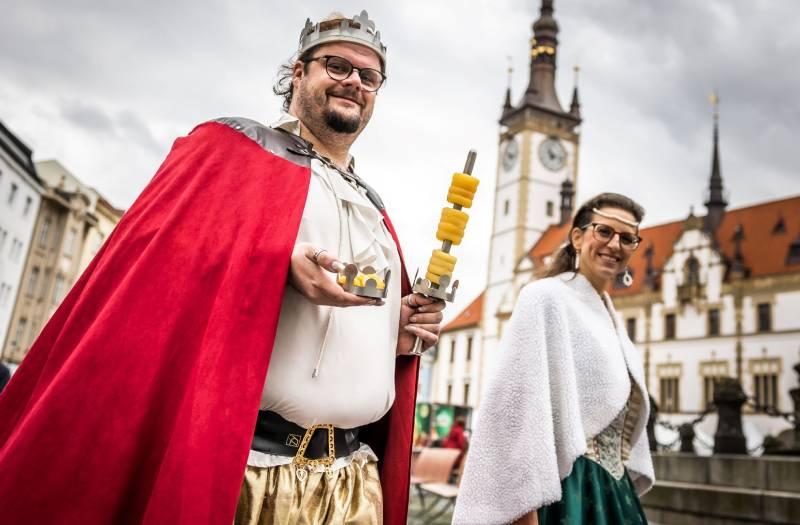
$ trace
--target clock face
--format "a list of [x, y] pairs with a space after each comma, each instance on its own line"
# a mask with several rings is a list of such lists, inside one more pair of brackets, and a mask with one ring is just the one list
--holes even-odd
[[548, 138], [542, 142], [539, 148], [539, 156], [542, 163], [546, 168], [552, 171], [557, 171], [565, 166], [567, 158], [567, 153], [561, 142], [555, 138]]
[[505, 142], [502, 153], [502, 166], [504, 171], [510, 171], [516, 164], [519, 154], [519, 148], [515, 138], [511, 138]]

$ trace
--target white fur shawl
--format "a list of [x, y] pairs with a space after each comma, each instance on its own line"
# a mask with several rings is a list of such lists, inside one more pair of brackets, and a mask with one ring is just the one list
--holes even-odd
[[640, 496], [653, 485], [654, 473], [645, 430], [649, 406], [640, 356], [623, 329], [619, 327], [611, 301], [607, 294], [600, 296], [585, 277], [569, 272], [555, 277], [535, 281], [522, 289], [500, 346], [496, 367], [485, 389], [456, 504], [453, 523], [459, 525], [488, 525], [509, 523], [535, 509], [561, 499], [561, 481], [570, 474], [574, 461], [586, 452], [586, 440], [604, 430], [625, 406], [630, 392], [630, 375], [643, 395], [644, 403], [633, 433], [630, 459], [625, 464]]

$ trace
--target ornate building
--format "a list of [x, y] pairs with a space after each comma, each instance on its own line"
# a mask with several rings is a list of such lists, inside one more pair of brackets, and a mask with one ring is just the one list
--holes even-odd
[[19, 292], [23, 270], [41, 200], [42, 186], [33, 162], [31, 149], [0, 122], [0, 343], [5, 339], [14, 304]]
[[14, 304], [8, 331], [2, 346], [2, 360], [19, 364], [44, 325], [50, 318], [121, 216], [123, 212], [114, 208], [94, 190], [84, 185], [58, 162], [52, 160], [36, 163], [36, 169], [43, 182], [43, 189], [31, 246], [26, 258], [22, 275], [20, 291]]
[[[750, 411], [774, 408], [784, 412], [793, 409], [787, 391], [795, 385], [791, 367], [800, 357], [800, 195], [729, 210], [721, 170], [718, 115], [715, 103], [711, 167], [703, 215], [690, 212], [687, 218], [642, 229], [643, 244], [629, 262], [635, 283], [628, 288], [616, 283], [612, 293], [621, 321], [643, 354], [648, 385], [663, 413], [699, 413], [711, 401], [716, 379], [727, 376], [737, 377], [752, 400]], [[479, 407], [482, 384], [492, 369], [497, 344], [521, 288], [533, 278], [533, 270], [548, 263], [552, 254], [567, 238], [577, 180], [580, 110], [576, 88], [569, 111], [562, 110], [554, 89], [558, 26], [553, 18], [552, 1], [543, 1], [532, 39], [530, 83], [521, 101], [513, 107], [508, 92], [502, 114], [493, 229], [486, 290], [443, 329], [432, 369], [431, 401]]]

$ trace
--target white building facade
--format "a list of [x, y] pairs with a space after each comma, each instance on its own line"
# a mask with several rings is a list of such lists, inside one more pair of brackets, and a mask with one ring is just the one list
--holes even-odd
[[484, 354], [482, 350], [482, 334], [480, 328], [483, 294], [456, 317], [443, 331], [432, 357], [423, 363], [421, 374], [428, 374], [424, 378], [430, 382], [430, 387], [424, 386], [429, 396], [424, 396], [422, 400], [442, 404], [473, 407], [478, 406], [479, 396], [478, 383], [482, 367], [481, 358]]
[[[733, 377], [739, 380], [750, 400], [745, 412], [773, 411], [786, 412], [793, 410], [789, 390], [798, 386], [793, 366], [800, 361], [800, 225], [794, 226], [785, 218], [800, 211], [800, 196], [725, 212], [721, 225], [713, 236], [703, 230], [699, 219], [691, 216], [684, 221], [643, 230], [642, 235], [646, 240], [648, 232], [671, 250], [662, 268], [651, 268], [659, 276], [652, 286], [631, 294], [620, 293], [615, 300], [620, 317], [632, 338], [645, 354], [649, 388], [663, 413], [700, 413], [713, 401], [714, 383], [719, 377]], [[677, 236], [664, 244], [660, 230], [682, 226]]]
[[41, 201], [42, 188], [32, 160], [32, 151], [4, 125], [0, 122], [0, 341], [5, 340], [16, 298], [20, 289], [22, 275]]

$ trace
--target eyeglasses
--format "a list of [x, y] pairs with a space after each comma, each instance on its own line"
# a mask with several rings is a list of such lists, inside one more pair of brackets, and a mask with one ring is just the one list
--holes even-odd
[[353, 71], [357, 71], [362, 85], [367, 92], [376, 92], [386, 80], [386, 76], [381, 72], [375, 69], [369, 68], [356, 68], [347, 60], [341, 57], [325, 55], [304, 60], [305, 63], [320, 60], [324, 60], [325, 69], [330, 78], [337, 81], [342, 81], [350, 77]]
[[593, 235], [595, 239], [604, 243], [609, 243], [613, 239], [615, 235], [619, 236], [620, 247], [624, 250], [632, 252], [636, 250], [641, 242], [642, 238], [635, 234], [627, 232], [621, 232], [616, 230], [610, 226], [602, 223], [591, 223], [580, 228], [583, 230], [590, 228], [593, 230]]

